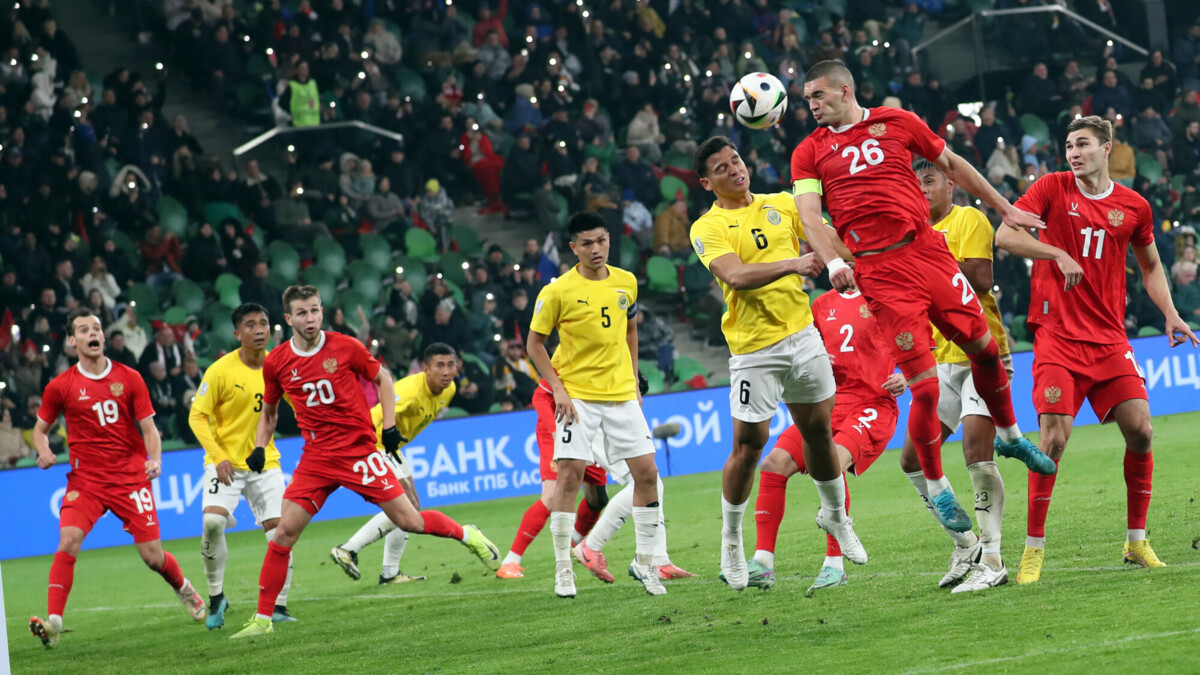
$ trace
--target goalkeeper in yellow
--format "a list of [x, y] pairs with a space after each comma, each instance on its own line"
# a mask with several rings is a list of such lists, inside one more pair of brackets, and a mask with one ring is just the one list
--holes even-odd
[[[280, 516], [285, 484], [278, 451], [273, 441], [260, 451], [255, 451], [255, 434], [262, 408], [264, 385], [262, 370], [270, 329], [267, 310], [254, 302], [237, 307], [232, 314], [234, 333], [240, 348], [225, 355], [209, 367], [195, 396], [188, 419], [190, 427], [205, 451], [201, 552], [210, 594], [210, 610], [205, 623], [210, 630], [222, 627], [229, 604], [222, 590], [228, 551], [224, 531], [237, 525], [233, 513], [241, 497], [245, 498], [258, 524], [264, 529], [267, 540], [271, 541]], [[285, 608], [293, 570], [289, 562], [288, 576], [274, 609], [273, 623], [293, 621]]]
[[[457, 370], [454, 348], [442, 343], [433, 343], [426, 348], [423, 355], [421, 372], [397, 380], [394, 386], [396, 397], [395, 417], [397, 430], [401, 435], [402, 444], [406, 445], [412, 441], [435, 419], [445, 410], [457, 390], [453, 380]], [[382, 568], [379, 585], [422, 580], [427, 578], [409, 576], [400, 572], [399, 564], [409, 537], [408, 533], [397, 528], [382, 511], [365, 523], [346, 543], [331, 550], [331, 557], [354, 581], [362, 577], [357, 566], [357, 553], [380, 538], [386, 539]], [[400, 449], [390, 457], [403, 484], [404, 491], [415, 507], [420, 508], [418, 495], [413, 482], [411, 467]], [[381, 433], [382, 409], [377, 404], [371, 410], [377, 436]]]

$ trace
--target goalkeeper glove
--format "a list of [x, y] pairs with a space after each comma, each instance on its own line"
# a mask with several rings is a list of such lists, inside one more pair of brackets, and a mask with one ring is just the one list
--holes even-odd
[[261, 473], [263, 471], [265, 464], [265, 449], [262, 447], [256, 447], [246, 459], [246, 464], [249, 469], [257, 473]]

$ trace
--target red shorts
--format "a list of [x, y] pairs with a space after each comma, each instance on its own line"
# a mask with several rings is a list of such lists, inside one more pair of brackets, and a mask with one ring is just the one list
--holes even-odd
[[60, 513], [60, 529], [66, 527], [77, 527], [88, 533], [100, 517], [109, 510], [122, 521], [125, 530], [132, 535], [135, 543], [144, 543], [160, 539], [160, 530], [151, 482], [121, 485], [99, 485], [69, 478]]
[[378, 504], [396, 499], [404, 494], [400, 479], [392, 463], [373, 444], [364, 446], [360, 449], [348, 449], [336, 454], [304, 452], [282, 497], [299, 505], [312, 515], [317, 514], [330, 494], [340, 487], [345, 487], [357, 493], [367, 502]]
[[[539, 386], [532, 398], [532, 405], [537, 412], [536, 437], [539, 453], [539, 468], [541, 481], [557, 480], [556, 463], [553, 459], [555, 446], [554, 437], [556, 432], [555, 407], [552, 394]], [[603, 486], [607, 484], [608, 478], [606, 471], [596, 463], [586, 467], [583, 482], [595, 486]]]
[[1131, 399], [1148, 399], [1144, 376], [1128, 342], [1100, 345], [1058, 338], [1041, 331], [1035, 338], [1033, 369], [1033, 402], [1037, 413], [1076, 416], [1086, 397], [1099, 421], [1105, 423], [1115, 405]]
[[855, 262], [855, 279], [886, 341], [890, 346], [899, 369], [909, 379], [936, 366], [932, 351], [931, 321], [951, 342], [959, 343], [975, 339], [989, 331], [981, 305], [940, 235], [930, 230], [909, 244], [888, 252], [858, 257]]
[[[884, 451], [895, 430], [898, 416], [898, 408], [893, 400], [840, 404], [835, 407], [831, 420], [834, 444], [845, 448], [850, 452], [853, 462], [850, 470], [855, 476], [860, 475], [875, 462]], [[789, 454], [801, 471], [806, 472], [802, 449], [803, 445], [801, 434], [796, 426], [792, 425], [780, 435], [775, 445]]]

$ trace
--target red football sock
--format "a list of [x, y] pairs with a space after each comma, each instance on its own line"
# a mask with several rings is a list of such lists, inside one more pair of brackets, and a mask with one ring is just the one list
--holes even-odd
[[908, 421], [908, 432], [913, 441], [920, 465], [926, 478], [932, 480], [943, 478], [941, 458], [941, 424], [937, 414], [939, 391], [938, 378], [932, 377], [920, 381], [910, 386], [912, 401]]
[[452, 519], [438, 511], [427, 510], [420, 512], [424, 522], [423, 533], [439, 537], [450, 538], [460, 541], [464, 539], [464, 532], [462, 526]]
[[287, 579], [291, 548], [280, 546], [273, 541], [269, 543], [260, 574], [259, 587], [259, 595], [257, 613], [268, 617], [273, 615], [276, 601]]
[[[1027, 535], [1031, 537], [1045, 537], [1045, 524], [1050, 503], [1051, 496], [1058, 473], [1047, 476], [1030, 471], [1029, 475], [1028, 486], [1029, 495], [1028, 500]], [[1056, 467], [1060, 461], [1055, 460]]]
[[[827, 534], [827, 548], [826, 557], [838, 557], [842, 555], [840, 546], [836, 540], [832, 535]], [[850, 503], [850, 494], [847, 481], [843, 473], [843, 479], [846, 491], [845, 509], [847, 515], [849, 515]]]
[[174, 590], [178, 591], [183, 585], [185, 581], [184, 576], [176, 559], [170, 552], [164, 551], [164, 563], [159, 573]]
[[969, 355], [974, 385], [980, 396], [984, 401], [997, 427], [1004, 428], [1016, 425], [1016, 421], [1011, 398], [1010, 380], [1000, 355], [995, 340], [991, 339], [987, 347], [975, 354]]
[[599, 519], [601, 515], [601, 511], [593, 509], [586, 499], [580, 502], [577, 510], [575, 526], [575, 531], [583, 537], [586, 537]]
[[537, 499], [525, 512], [515, 536], [510, 550], [517, 555], [524, 555], [528, 546], [537, 536], [544, 527], [550, 515], [549, 511], [541, 499]]
[[48, 615], [55, 615], [62, 616], [73, 584], [73, 576], [76, 557], [64, 552], [57, 552], [54, 556], [49, 575], [48, 596]]
[[1153, 457], [1152, 452], [1136, 453], [1126, 449], [1124, 460], [1124, 474], [1127, 487], [1127, 515], [1128, 529], [1144, 530], [1146, 526], [1147, 513], [1152, 494]]
[[780, 474], [763, 470], [760, 474], [760, 485], [755, 508], [755, 515], [757, 538], [755, 549], [771, 552], [775, 551], [778, 532], [785, 512], [786, 500], [786, 487], [788, 478]]

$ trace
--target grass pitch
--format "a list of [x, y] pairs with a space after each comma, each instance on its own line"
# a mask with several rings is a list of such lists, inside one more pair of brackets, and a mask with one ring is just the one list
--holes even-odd
[[[1200, 672], [1200, 549], [1200, 454], [1195, 452], [1200, 413], [1156, 418], [1156, 473], [1148, 536], [1167, 569], [1129, 568], [1120, 562], [1126, 521], [1121, 436], [1115, 427], [1078, 429], [1065, 458], [1050, 511], [1046, 564], [1040, 584], [1018, 587], [1014, 581], [1024, 543], [1027, 485], [1023, 465], [1000, 459], [1007, 490], [1003, 551], [1011, 585], [983, 593], [953, 596], [936, 587], [952, 548], [898, 469], [898, 453], [888, 452], [865, 477], [850, 480], [857, 531], [871, 556], [868, 565], [849, 569], [849, 585], [806, 598], [802, 595], [823, 559], [824, 538], [813, 522], [818, 500], [809, 478], [793, 479], [777, 557], [778, 585], [771, 591], [734, 592], [719, 582], [719, 475], [707, 474], [668, 478], [665, 498], [672, 560], [701, 577], [668, 583], [669, 595], [653, 599], [623, 572], [634, 551], [631, 525], [616, 536], [605, 551], [618, 583], [606, 587], [577, 565], [579, 598], [562, 601], [552, 593], [553, 559], [548, 532], [544, 531], [525, 556], [525, 579], [498, 581], [457, 544], [420, 536], [411, 540], [401, 569], [430, 576], [427, 582], [377, 587], [381, 543], [359, 555], [364, 580], [353, 583], [328, 559], [328, 550], [355, 531], [361, 519], [313, 523], [295, 548], [295, 571], [289, 608], [301, 622], [279, 626], [274, 634], [240, 643], [227, 639], [252, 615], [265, 543], [261, 533], [231, 533], [225, 593], [233, 604], [224, 630], [210, 632], [190, 621], [164, 582], [143, 566], [132, 546], [82, 553], [65, 619], [68, 630], [57, 648], [47, 652], [27, 631], [28, 616], [44, 614], [49, 555], [3, 563], [8, 639], [14, 673], [127, 672], [229, 673], [631, 671], [812, 672], [893, 673], [966, 672], [984, 668], [1007, 672]], [[505, 551], [530, 497], [447, 508], [453, 518], [478, 525]], [[207, 596], [197, 538], [166, 542], [200, 592]], [[957, 443], [944, 447], [946, 469], [960, 496], [972, 493]], [[746, 515], [746, 547], [753, 552], [753, 518]]]

